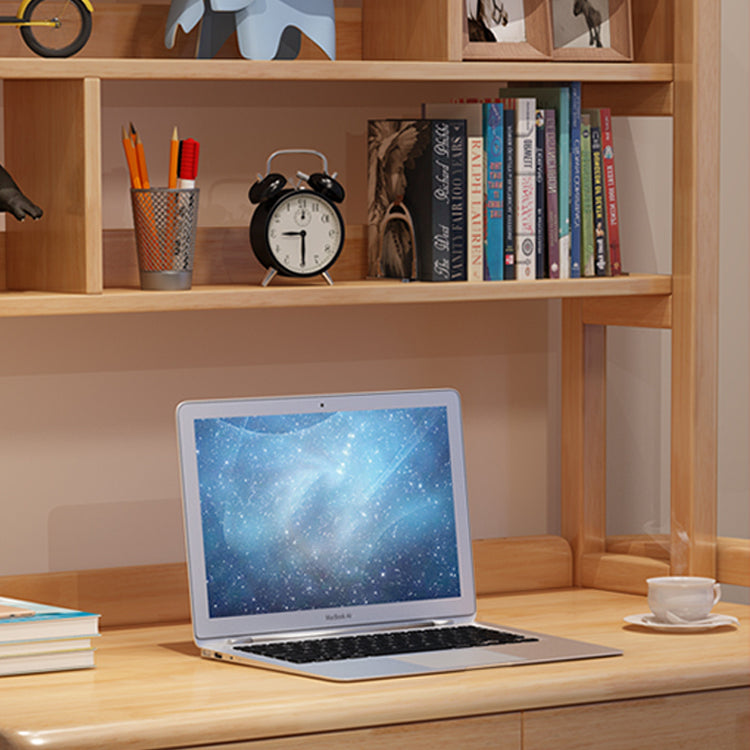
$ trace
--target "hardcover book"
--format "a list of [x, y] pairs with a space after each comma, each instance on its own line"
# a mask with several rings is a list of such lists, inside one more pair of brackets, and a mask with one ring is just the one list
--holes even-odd
[[503, 260], [504, 228], [504, 199], [506, 184], [504, 169], [505, 150], [504, 141], [504, 108], [501, 102], [485, 102], [483, 106], [483, 124], [486, 172], [485, 191], [485, 280], [495, 281], [504, 279]]
[[581, 82], [571, 82], [569, 86], [570, 90], [570, 175], [571, 187], [570, 210], [570, 278], [581, 278], [581, 256], [582, 244], [581, 221], [582, 206], [581, 159]]
[[516, 107], [515, 153], [515, 181], [516, 215], [514, 244], [515, 252], [516, 279], [533, 280], [536, 274], [536, 141], [536, 99], [529, 97], [517, 98]]
[[594, 258], [594, 229], [591, 156], [590, 115], [584, 113], [582, 117], [581, 134], [581, 167], [582, 213], [581, 223], [582, 235], [582, 275], [586, 277], [595, 277]]
[[484, 152], [484, 139], [480, 136], [469, 136], [467, 140], [468, 144], [468, 175], [467, 179], [468, 207], [468, 281], [484, 281], [485, 242], [484, 217], [485, 171]]
[[450, 281], [465, 281], [467, 276], [467, 147], [466, 124], [465, 120], [450, 120], [449, 125], [449, 169], [450, 243]]
[[568, 278], [570, 273], [571, 229], [571, 186], [570, 91], [569, 84], [559, 86], [541, 86], [511, 87], [500, 89], [501, 95], [535, 97], [538, 107], [555, 110], [557, 145], [557, 167], [558, 183], [557, 187], [558, 203], [559, 251], [559, 278]]
[[514, 144], [516, 125], [515, 100], [506, 100], [504, 115], [504, 183], [505, 187], [504, 196], [504, 233], [503, 250], [504, 256], [503, 279], [508, 280], [515, 279], [515, 225], [516, 207], [515, 164], [515, 144]]
[[609, 276], [607, 226], [603, 170], [600, 120], [598, 111], [591, 111], [591, 130], [592, 178], [593, 212], [594, 220], [594, 260], [596, 276]]
[[537, 108], [536, 113], [536, 221], [535, 229], [536, 239], [536, 278], [547, 278], [546, 239], [546, 196], [545, 173], [545, 111]]
[[[426, 281], [450, 281], [451, 257], [451, 122], [459, 122], [465, 131], [465, 121], [411, 119], [407, 120], [372, 120], [368, 122], [368, 267], [370, 276], [415, 279]], [[464, 190], [463, 202], [465, 207], [465, 168], [463, 172]]]
[[611, 276], [622, 275], [621, 253], [619, 237], [619, 218], [617, 200], [615, 164], [614, 144], [610, 108], [601, 108], [600, 113], [602, 144], [603, 175], [605, 190], [605, 201], [607, 217], [607, 230], [609, 247]]
[[547, 221], [547, 245], [548, 277], [560, 279], [559, 220], [558, 179], [557, 158], [556, 111], [552, 109], [545, 109], [545, 174]]

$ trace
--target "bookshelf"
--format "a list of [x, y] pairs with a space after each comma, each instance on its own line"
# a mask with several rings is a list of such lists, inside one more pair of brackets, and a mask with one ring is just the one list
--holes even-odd
[[[133, 59], [85, 57], [54, 61], [30, 58], [2, 58], [6, 167], [45, 210], [45, 222], [6, 225], [0, 317], [155, 312], [162, 311], [436, 303], [560, 298], [563, 310], [562, 455], [563, 535], [573, 548], [575, 584], [641, 592], [646, 575], [664, 573], [716, 574], [716, 356], [718, 220], [718, 0], [633, 0], [634, 62], [462, 62], [456, 0], [363, 0], [360, 16], [340, 27], [340, 43], [361, 59], [256, 62], [236, 59]], [[365, 232], [362, 227], [348, 227], [348, 277], [333, 287], [281, 284], [265, 290], [254, 284], [197, 283], [189, 293], [149, 292], [105, 282], [102, 204], [102, 86], [111, 81], [218, 81], [291, 87], [307, 81], [334, 91], [339, 84], [354, 83], [362, 87], [396, 87], [438, 84], [457, 88], [474, 83], [582, 80], [584, 107], [609, 106], [615, 115], [672, 117], [674, 137], [672, 276], [640, 274], [608, 279], [433, 285], [367, 281], [361, 271]], [[605, 526], [606, 331], [612, 325], [667, 329], [672, 335], [672, 560], [608, 551]], [[391, 29], [408, 27], [415, 15], [432, 19], [415, 38], [402, 39]]]

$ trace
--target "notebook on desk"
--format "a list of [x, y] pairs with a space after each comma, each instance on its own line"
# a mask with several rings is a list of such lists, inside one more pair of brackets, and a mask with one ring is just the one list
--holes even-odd
[[353, 680], [615, 655], [612, 649], [513, 628], [475, 623], [476, 606], [466, 485], [460, 401], [455, 390], [439, 390], [184, 402], [176, 409], [194, 639], [203, 656], [336, 680]]

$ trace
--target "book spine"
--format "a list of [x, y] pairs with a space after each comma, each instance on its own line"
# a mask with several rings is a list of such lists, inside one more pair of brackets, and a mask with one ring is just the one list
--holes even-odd
[[444, 120], [431, 121], [432, 193], [432, 204], [431, 221], [432, 227], [429, 280], [438, 281], [450, 281], [450, 129], [449, 122]]
[[504, 259], [503, 278], [507, 280], [515, 279], [515, 212], [516, 196], [514, 175], [515, 169], [515, 148], [514, 144], [515, 132], [515, 111], [514, 102], [507, 105], [504, 114], [504, 142], [505, 146], [504, 159], [505, 192], [504, 197]]
[[503, 208], [505, 180], [504, 167], [505, 156], [503, 122], [503, 104], [496, 102], [486, 102], [483, 106], [483, 114], [486, 170], [485, 235], [485, 280], [497, 281], [503, 279], [503, 255], [504, 215]]
[[516, 223], [514, 242], [516, 274], [517, 279], [530, 280], [535, 278], [536, 260], [536, 237], [535, 233], [536, 213], [536, 128], [535, 120], [536, 99], [524, 97], [517, 100], [515, 142], [515, 167]]
[[543, 109], [536, 109], [536, 183], [535, 187], [536, 195], [536, 222], [535, 226], [536, 242], [536, 278], [543, 278], [547, 277], [546, 250], [546, 215], [545, 208], [546, 204], [545, 167], [545, 113]]
[[484, 138], [480, 136], [471, 136], [467, 138], [468, 150], [467, 180], [468, 188], [468, 234], [467, 238], [468, 256], [468, 267], [467, 272], [469, 281], [482, 281], [484, 277], [484, 246], [485, 242], [484, 219], [485, 172], [484, 149]]
[[569, 92], [566, 86], [561, 98], [561, 104], [557, 119], [558, 143], [558, 205], [560, 241], [559, 245], [560, 265], [560, 278], [570, 278], [570, 272], [571, 228], [570, 223], [570, 187], [571, 183], [570, 166], [571, 161], [570, 136], [570, 115]]
[[556, 111], [552, 109], [545, 109], [545, 173], [547, 217], [547, 236], [548, 274], [550, 278], [560, 278], [560, 260], [559, 245], [560, 241], [559, 224], [558, 180], [557, 155]]
[[573, 82], [569, 84], [570, 92], [570, 160], [571, 177], [570, 224], [570, 278], [581, 278], [581, 221], [582, 205], [581, 182], [581, 82]]
[[465, 120], [451, 120], [450, 125], [450, 267], [450, 279], [454, 281], [465, 281], [467, 277], [467, 155], [466, 124]]
[[582, 276], [591, 277], [595, 276], [594, 257], [594, 229], [592, 181], [591, 146], [590, 129], [590, 119], [589, 115], [583, 115], [581, 130], [581, 174], [582, 196]]
[[595, 276], [606, 276], [608, 268], [607, 258], [608, 254], [606, 224], [606, 215], [603, 174], [601, 139], [601, 132], [599, 126], [591, 124], [592, 173], [593, 201], [595, 256]]
[[611, 117], [611, 112], [609, 108], [602, 108], [600, 114], [601, 122], [603, 175], [605, 190], [607, 221], [607, 228], [610, 258], [610, 270], [612, 276], [622, 275], [621, 255], [619, 236], [619, 220], [617, 200], [614, 147]]

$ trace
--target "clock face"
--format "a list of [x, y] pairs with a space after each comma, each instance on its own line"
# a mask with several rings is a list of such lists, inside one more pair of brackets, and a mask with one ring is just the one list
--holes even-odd
[[282, 197], [270, 210], [266, 225], [267, 246], [274, 262], [281, 272], [299, 276], [308, 276], [320, 273], [332, 265], [342, 249], [344, 236], [343, 222], [337, 207], [314, 191], [301, 190], [292, 192]]

